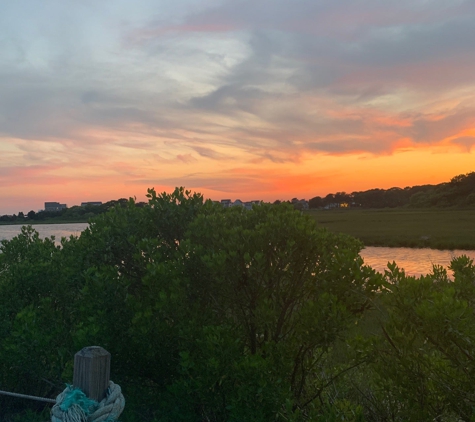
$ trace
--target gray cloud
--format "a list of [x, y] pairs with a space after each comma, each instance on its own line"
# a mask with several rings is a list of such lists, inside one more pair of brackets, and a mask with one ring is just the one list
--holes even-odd
[[460, 146], [469, 152], [470, 152], [472, 148], [475, 144], [475, 137], [471, 136], [466, 136], [462, 137], [459, 137], [455, 139], [452, 140], [452, 143]]
[[224, 157], [220, 154], [217, 152], [210, 148], [205, 147], [201, 146], [192, 146], [192, 149], [196, 151], [200, 156], [217, 160], [218, 160]]
[[[405, 136], [422, 143], [438, 142], [473, 121], [473, 108], [457, 109], [436, 122], [421, 111], [393, 112], [393, 117], [407, 117], [414, 122], [407, 128], [368, 119], [369, 101], [410, 89], [417, 95], [423, 91], [446, 92], [451, 89], [475, 84], [473, 69], [475, 62], [475, 3], [468, 1], [405, 1], [388, 3], [374, 0], [296, 1], [273, 0], [247, 1], [228, 1], [206, 2], [188, 10], [184, 6], [176, 10], [165, 7], [162, 16], [149, 0], [143, 3], [145, 14], [131, 8], [122, 0], [114, 11], [111, 6], [86, 4], [71, 11], [61, 8], [34, 6], [33, 15], [17, 29], [7, 19], [20, 19], [20, 11], [11, 6], [0, 21], [5, 24], [5, 35], [1, 37], [0, 70], [0, 133], [5, 137], [66, 142], [77, 147], [101, 140], [90, 140], [87, 135], [94, 129], [128, 132], [132, 131], [158, 139], [154, 141], [115, 140], [104, 137], [102, 142], [151, 151], [171, 145], [182, 148], [180, 156], [189, 158], [189, 150], [204, 158], [223, 159], [211, 146], [215, 142], [239, 148], [258, 159], [281, 162], [298, 160], [299, 152], [316, 151], [340, 153], [363, 150], [377, 154], [391, 149], [378, 139], [382, 131], [392, 140]], [[214, 46], [222, 37], [243, 49], [238, 53]], [[346, 106], [356, 107], [354, 112], [335, 117]], [[222, 140], [207, 141], [207, 136], [221, 134]], [[123, 40], [134, 38], [134, 43], [124, 45]], [[197, 34], [203, 34], [203, 43], [196, 41]], [[75, 12], [85, 21], [75, 20]], [[226, 116], [226, 122], [214, 117]]]
[[228, 194], [238, 192], [271, 189], [271, 183], [262, 179], [255, 175], [245, 175], [237, 176], [224, 173], [218, 174], [191, 174], [176, 178], [168, 178], [157, 180], [137, 180], [133, 183], [151, 185], [149, 186], [164, 184], [170, 186], [184, 186], [190, 189], [207, 189]]
[[409, 136], [417, 142], [426, 143], [436, 143], [446, 138], [457, 135], [460, 132], [466, 128], [473, 126], [475, 112], [475, 108], [461, 107], [448, 114], [439, 118], [434, 119], [434, 116], [428, 115], [430, 116], [414, 116], [412, 126], [406, 129], [402, 128], [401, 132]]

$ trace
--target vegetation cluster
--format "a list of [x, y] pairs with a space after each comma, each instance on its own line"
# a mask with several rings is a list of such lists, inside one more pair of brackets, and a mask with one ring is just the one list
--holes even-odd
[[334, 194], [329, 194], [323, 198], [318, 196], [309, 200], [309, 208], [322, 208], [343, 205], [351, 207], [372, 208], [391, 208], [407, 206], [417, 208], [442, 207], [475, 207], [475, 171], [467, 174], [455, 176], [448, 182], [435, 185], [427, 185], [408, 187], [403, 188], [395, 187], [388, 189], [372, 189], [365, 191], [358, 191], [350, 194], [343, 192], [338, 192]]
[[[22, 212], [18, 212], [18, 214], [0, 216], [0, 224], [24, 224], [45, 223], [49, 223], [53, 222], [57, 223], [74, 222], [86, 222], [97, 215], [107, 212], [111, 208], [117, 205], [122, 206], [127, 206], [128, 200], [124, 198], [117, 200], [112, 200], [100, 205], [75, 206], [57, 211], [46, 211], [44, 210], [36, 212], [32, 210], [25, 214]], [[145, 203], [138, 203], [137, 206], [143, 206]]]
[[411, 208], [367, 209], [356, 209], [337, 208], [328, 210], [310, 210], [305, 213], [313, 217], [320, 227], [324, 227], [333, 232], [348, 234], [357, 238], [363, 242], [365, 246], [375, 246], [447, 249], [451, 250], [456, 249], [475, 250], [475, 213], [473, 209], [459, 208], [427, 208], [423, 209]]
[[[466, 256], [452, 261], [453, 280], [444, 269], [435, 266], [432, 273], [417, 279], [407, 276], [392, 263], [383, 275], [364, 265], [359, 253], [362, 244], [354, 238], [318, 228], [314, 220], [286, 204], [261, 204], [248, 211], [240, 207], [224, 208], [180, 188], [169, 194], [149, 190], [149, 203], [139, 208], [132, 199], [95, 217], [80, 237], [64, 238], [58, 246], [52, 238], [41, 239], [32, 226], [25, 226], [17, 237], [0, 243], [0, 390], [53, 398], [72, 380], [73, 355], [84, 346], [101, 345], [112, 354], [112, 379], [122, 387], [127, 403], [122, 422], [275, 421], [475, 421], [475, 314], [475, 266]], [[35, 403], [0, 395], [2, 421], [45, 421], [48, 410]]]

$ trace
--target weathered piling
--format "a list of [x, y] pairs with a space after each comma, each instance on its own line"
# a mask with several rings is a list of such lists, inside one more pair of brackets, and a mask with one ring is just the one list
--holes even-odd
[[99, 346], [91, 346], [84, 348], [75, 354], [74, 361], [73, 386], [82, 390], [88, 398], [100, 402], [106, 397], [107, 388], [109, 387], [111, 354]]

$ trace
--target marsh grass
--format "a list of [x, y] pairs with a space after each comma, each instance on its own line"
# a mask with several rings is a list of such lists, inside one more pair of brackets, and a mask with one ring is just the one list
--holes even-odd
[[305, 212], [316, 220], [319, 226], [324, 227], [333, 232], [339, 232], [351, 235], [359, 239], [367, 246], [410, 247], [427, 247], [437, 249], [475, 249], [475, 210], [463, 209], [347, 209], [325, 210], [310, 210]]

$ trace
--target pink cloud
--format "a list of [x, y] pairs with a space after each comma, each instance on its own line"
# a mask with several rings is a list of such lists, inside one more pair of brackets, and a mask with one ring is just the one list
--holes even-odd
[[195, 159], [191, 154], [179, 154], [175, 157], [179, 160], [186, 164], [189, 164], [197, 161], [196, 157]]
[[431, 89], [431, 92], [443, 91], [458, 86], [462, 86], [468, 83], [475, 83], [473, 72], [473, 67], [475, 63], [475, 57], [464, 57], [463, 52], [449, 59], [445, 57], [433, 58], [415, 63], [391, 63], [379, 66], [368, 64], [353, 65], [350, 72], [345, 73], [333, 82], [332, 86], [336, 93], [359, 96], [364, 94], [366, 90], [375, 85], [385, 88], [386, 93], [393, 93], [402, 88], [409, 88], [426, 91]]
[[51, 172], [57, 170], [60, 166], [27, 166], [23, 167], [19, 166], [14, 166], [12, 167], [4, 167], [0, 168], [0, 183], [9, 187], [27, 184], [36, 185], [44, 185], [42, 184], [50, 185], [54, 184], [55, 185], [66, 183], [65, 178], [49, 174]]

